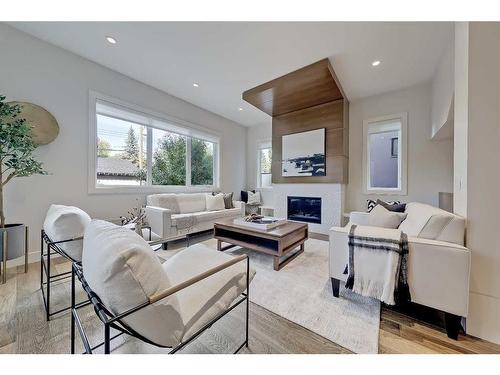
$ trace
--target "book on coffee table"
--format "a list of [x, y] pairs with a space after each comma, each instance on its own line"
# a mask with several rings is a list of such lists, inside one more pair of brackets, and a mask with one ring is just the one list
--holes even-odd
[[245, 221], [244, 218], [236, 218], [233, 222], [238, 225], [245, 226], [251, 228], [263, 230], [269, 230], [275, 228], [279, 226], [287, 223], [287, 220], [283, 218], [264, 217], [255, 221]]

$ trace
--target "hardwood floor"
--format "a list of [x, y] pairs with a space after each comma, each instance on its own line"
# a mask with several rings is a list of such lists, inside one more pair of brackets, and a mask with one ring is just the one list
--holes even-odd
[[[30, 264], [28, 274], [23, 274], [23, 267], [9, 269], [7, 283], [0, 286], [0, 353], [69, 353], [69, 314], [65, 313], [55, 317], [46, 323], [39, 284], [39, 263]], [[461, 335], [458, 341], [449, 339], [443, 329], [391, 310], [383, 308], [382, 312], [379, 339], [379, 353], [500, 353], [500, 346], [473, 337]], [[244, 349], [240, 353], [320, 353], [345, 354], [350, 352], [346, 349], [253, 303], [250, 306], [250, 336], [249, 349]], [[99, 323], [90, 307], [84, 314], [83, 322], [90, 325], [90, 334], [98, 337], [101, 333]], [[61, 282], [53, 291], [53, 301], [69, 302], [67, 297], [57, 298], [58, 294], [69, 296], [69, 282]], [[55, 267], [59, 270], [68, 269], [68, 264], [59, 260]], [[126, 352], [124, 348], [118, 347], [117, 352]], [[64, 307], [55, 303], [53, 308]], [[80, 344], [78, 350], [82, 349]]]

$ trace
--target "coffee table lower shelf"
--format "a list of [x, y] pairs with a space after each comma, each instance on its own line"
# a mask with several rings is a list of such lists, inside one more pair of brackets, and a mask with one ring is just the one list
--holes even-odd
[[[229, 222], [220, 222], [214, 224], [214, 238], [217, 239], [217, 250], [222, 251], [230, 249], [236, 246], [240, 246], [271, 255], [273, 256], [273, 266], [274, 270], [278, 271], [306, 250], [304, 242], [308, 239], [308, 229], [307, 224], [287, 223], [288, 227], [284, 227], [277, 231], [252, 231]], [[223, 243], [229, 244], [224, 246]]]

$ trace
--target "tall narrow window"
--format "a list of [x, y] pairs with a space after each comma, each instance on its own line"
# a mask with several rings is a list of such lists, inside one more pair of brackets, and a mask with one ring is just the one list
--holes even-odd
[[272, 159], [272, 149], [267, 141], [266, 143], [262, 143], [258, 149], [258, 188], [270, 188], [272, 185], [272, 175], [271, 171]]
[[204, 189], [209, 190], [218, 186], [218, 138], [195, 129], [174, 123], [136, 109], [130, 109], [123, 105], [98, 98], [96, 93], [91, 93], [91, 104], [95, 110], [95, 120], [92, 124], [91, 133], [95, 143], [91, 147], [91, 171], [94, 181], [89, 185], [91, 189], [97, 191], [101, 188], [111, 192], [113, 187], [130, 190], [147, 188], [154, 189]]
[[363, 164], [364, 176], [364, 191], [368, 194], [372, 193], [385, 194], [406, 194], [406, 130], [407, 114], [400, 114], [369, 120], [364, 122], [364, 160]]

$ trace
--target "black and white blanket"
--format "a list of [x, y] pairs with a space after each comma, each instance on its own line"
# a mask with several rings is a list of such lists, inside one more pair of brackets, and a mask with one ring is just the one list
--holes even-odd
[[392, 305], [411, 300], [407, 278], [408, 243], [407, 235], [398, 229], [392, 229], [352, 225], [348, 235], [349, 253], [348, 276], [346, 283], [346, 287], [361, 295], [375, 298], [387, 304]]

